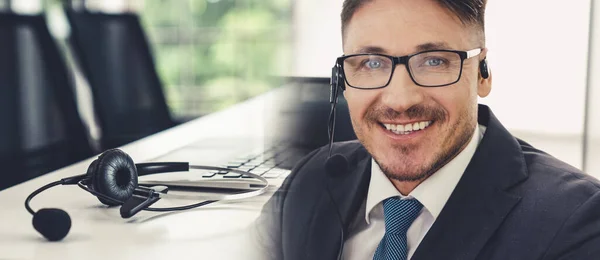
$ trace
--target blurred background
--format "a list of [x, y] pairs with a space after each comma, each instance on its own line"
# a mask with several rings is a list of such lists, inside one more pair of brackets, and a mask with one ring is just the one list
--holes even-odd
[[[3, 170], [2, 189], [94, 155], [106, 149], [114, 148], [233, 105], [281, 86], [290, 76], [327, 78], [336, 57], [342, 54], [339, 16], [343, 0], [0, 0], [0, 116], [3, 124], [0, 128], [0, 162], [9, 166]], [[600, 80], [593, 77], [600, 60], [597, 49], [600, 24], [594, 17], [594, 0], [565, 1], [531, 0], [489, 0], [486, 17], [486, 31], [489, 65], [493, 74], [492, 94], [479, 102], [489, 105], [500, 120], [515, 135], [580, 169], [600, 178], [600, 165], [595, 159], [600, 152], [600, 108], [596, 103]]]

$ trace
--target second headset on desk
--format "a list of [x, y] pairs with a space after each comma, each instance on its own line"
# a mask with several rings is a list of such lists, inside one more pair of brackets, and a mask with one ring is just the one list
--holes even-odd
[[[57, 241], [63, 239], [69, 231], [71, 226], [71, 218], [64, 210], [53, 208], [44, 208], [36, 212], [29, 205], [31, 200], [40, 193], [52, 187], [60, 185], [76, 185], [97, 197], [101, 203], [110, 206], [121, 206], [120, 213], [123, 218], [130, 218], [141, 210], [162, 212], [186, 210], [206, 205], [220, 200], [238, 200], [257, 196], [265, 192], [269, 182], [261, 176], [240, 170], [209, 166], [191, 165], [187, 162], [160, 162], [135, 164], [130, 156], [118, 149], [112, 149], [106, 151], [90, 164], [86, 173], [62, 179], [48, 184], [31, 193], [25, 201], [25, 207], [33, 216], [33, 227], [49, 241]], [[149, 187], [138, 185], [138, 176], [175, 172], [185, 172], [191, 169], [202, 170], [220, 170], [249, 176], [260, 181], [259, 187], [244, 193], [211, 195], [167, 194], [168, 188], [160, 185]], [[149, 207], [161, 198], [170, 199], [178, 199], [200, 201], [196, 203], [178, 207], [156, 208]]]

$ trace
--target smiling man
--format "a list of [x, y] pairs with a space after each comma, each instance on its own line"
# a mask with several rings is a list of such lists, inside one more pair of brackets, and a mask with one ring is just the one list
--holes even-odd
[[484, 98], [491, 92], [492, 78], [486, 62], [484, 23], [485, 0], [345, 0], [341, 17], [344, 55], [336, 60], [332, 85], [342, 91], [348, 103], [352, 125], [359, 140], [334, 144], [332, 148], [333, 160], [328, 146], [315, 151], [301, 161], [267, 205], [260, 219], [267, 227], [263, 238], [273, 259], [502, 259], [600, 259], [600, 182], [574, 168], [514, 137], [504, 128], [488, 107], [477, 103], [478, 97]]

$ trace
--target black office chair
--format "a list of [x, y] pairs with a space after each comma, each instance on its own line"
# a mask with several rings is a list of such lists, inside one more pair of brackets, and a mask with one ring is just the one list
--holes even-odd
[[164, 95], [161, 82], [156, 71], [150, 49], [139, 20], [137, 14], [111, 14], [91, 13], [87, 11], [76, 11], [69, 9], [65, 11], [71, 25], [71, 33], [70, 42], [77, 58], [92, 89], [95, 110], [98, 116], [98, 122], [102, 132], [101, 144], [103, 149], [113, 148], [139, 139], [174, 126]]
[[[329, 101], [330, 85], [330, 78], [318, 77], [286, 77], [283, 81], [294, 86], [279, 96], [275, 107], [277, 107], [274, 125], [280, 126], [275, 129], [268, 129], [265, 131], [272, 131], [271, 135], [275, 134], [293, 143], [309, 150], [315, 149], [328, 144], [329, 139], [328, 132], [329, 117], [331, 106]], [[352, 126], [347, 103], [343, 95], [341, 93], [338, 98], [338, 102], [336, 110], [336, 118], [334, 142], [353, 140], [357, 139]]]
[[10, 13], [0, 13], [0, 65], [0, 190], [92, 156], [92, 150], [88, 140], [87, 132], [78, 114], [72, 85], [57, 45], [48, 31], [44, 16], [40, 15], [30, 16], [18, 15]]

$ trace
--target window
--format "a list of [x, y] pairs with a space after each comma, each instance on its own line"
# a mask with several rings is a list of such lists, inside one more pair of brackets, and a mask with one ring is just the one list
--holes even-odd
[[163, 83], [170, 108], [175, 116], [193, 117], [210, 113], [246, 99], [278, 86], [281, 80], [277, 75], [285, 74], [289, 66], [291, 33], [289, 29], [291, 18], [291, 0], [182, 0], [178, 1], [160, 0], [145, 1], [140, 13], [146, 32], [153, 48], [157, 69]]

